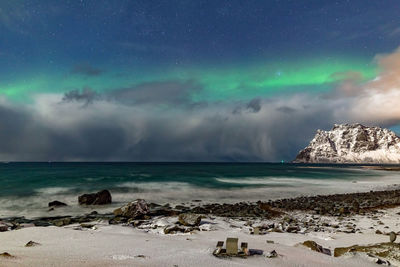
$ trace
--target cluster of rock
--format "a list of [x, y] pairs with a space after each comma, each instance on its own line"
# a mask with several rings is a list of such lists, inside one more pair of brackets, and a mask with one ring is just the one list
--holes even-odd
[[[78, 201], [79, 205], [103, 205], [110, 204], [112, 203], [112, 199], [111, 194], [108, 190], [103, 190], [96, 193], [84, 194], [78, 197]], [[68, 206], [66, 203], [56, 200], [48, 203], [49, 211], [51, 211], [55, 209], [56, 208]]]
[[[107, 214], [99, 214], [95, 212], [79, 216], [70, 216], [48, 217], [32, 219], [27, 219], [23, 217], [9, 218], [0, 220], [0, 231], [5, 231], [33, 226], [62, 226], [79, 223], [82, 228], [90, 228], [94, 225], [89, 222], [98, 221], [106, 221], [110, 224], [124, 224], [145, 229], [150, 227], [159, 228], [166, 234], [199, 230], [203, 216], [215, 216], [233, 218], [237, 218], [248, 221], [247, 226], [252, 227], [252, 234], [264, 234], [268, 232], [278, 232], [299, 233], [332, 231], [350, 233], [362, 232], [354, 223], [345, 219], [347, 215], [368, 213], [369, 218], [377, 221], [379, 225], [383, 224], [372, 211], [378, 208], [400, 206], [400, 190], [392, 190], [390, 191], [372, 191], [363, 193], [340, 194], [324, 196], [301, 197], [264, 202], [248, 203], [242, 202], [234, 204], [205, 204], [192, 207], [181, 205], [172, 207], [168, 204], [164, 205], [149, 203], [142, 199], [135, 200]], [[284, 213], [296, 211], [308, 211], [301, 217], [294, 217]], [[335, 223], [327, 222], [321, 218], [326, 215], [331, 216], [339, 216]], [[156, 218], [169, 218], [170, 216], [178, 219], [174, 222], [167, 223]], [[271, 219], [275, 221], [256, 225], [253, 221]], [[63, 206], [59, 203], [51, 202], [49, 206]], [[377, 234], [383, 233], [377, 229]], [[97, 192], [94, 196], [101, 196]]]
[[[116, 209], [113, 213], [115, 217], [108, 222], [111, 224], [116, 224], [123, 223], [138, 227], [145, 224], [147, 225], [152, 224], [153, 228], [163, 227], [163, 232], [166, 234], [181, 232], [185, 233], [187, 232], [191, 232], [195, 230], [199, 230], [198, 226], [200, 225], [201, 220], [201, 216], [195, 214], [189, 213], [181, 213], [177, 210], [171, 208], [169, 205], [163, 206], [158, 205], [153, 203], [149, 205], [144, 199], [139, 199], [129, 203], [120, 208]], [[149, 220], [152, 218], [160, 216], [175, 216], [179, 214], [178, 221], [174, 224], [153, 224]]]
[[301, 197], [271, 201], [264, 203], [271, 207], [286, 210], [311, 210], [318, 214], [338, 216], [344, 216], [356, 213], [362, 213], [369, 210], [374, 209], [395, 206], [400, 206], [400, 190], [396, 190], [384, 191], [373, 191], [361, 193], [338, 194], [330, 195], [322, 195], [307, 197]]
[[400, 138], [392, 131], [378, 127], [367, 127], [357, 123], [355, 124], [335, 124], [331, 131], [318, 130], [315, 136], [307, 147], [300, 151], [293, 162], [300, 163], [400, 163]]
[[222, 217], [249, 217], [266, 218], [270, 218], [281, 215], [282, 213], [276, 210], [272, 209], [270, 205], [260, 202], [256, 203], [252, 203], [240, 202], [241, 203], [229, 204], [220, 204], [216, 203], [212, 204], [208, 204], [201, 206], [196, 207], [191, 210], [192, 213], [203, 214], [209, 214]]

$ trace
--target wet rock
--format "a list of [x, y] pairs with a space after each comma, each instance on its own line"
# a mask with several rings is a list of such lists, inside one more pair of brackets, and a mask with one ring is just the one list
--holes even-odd
[[165, 229], [164, 227], [164, 234], [171, 234], [179, 232], [184, 233], [186, 232], [186, 228], [175, 225], [171, 226], [167, 226]]
[[400, 244], [387, 242], [389, 243], [380, 243], [371, 245], [363, 246], [356, 245], [348, 247], [341, 247], [335, 248], [334, 253], [334, 257], [338, 257], [350, 252], [353, 253], [365, 253], [379, 256], [381, 257], [395, 259], [396, 261], [400, 261], [400, 256], [397, 251], [400, 251]]
[[282, 212], [272, 209], [268, 209], [264, 206], [265, 210], [259, 207], [262, 206], [262, 202], [252, 203], [239, 202], [241, 203], [229, 204], [220, 204], [216, 203], [212, 204], [206, 204], [202, 206], [199, 206], [192, 208], [191, 213], [201, 214], [205, 214], [209, 215], [210, 214], [223, 217], [260, 218], [270, 218], [282, 215]]
[[107, 222], [110, 222], [108, 223], [113, 225], [118, 224], [126, 223], [128, 222], [128, 218], [120, 216], [114, 216], [116, 217], [112, 218]]
[[281, 199], [273, 201], [269, 201], [268, 204], [272, 208], [277, 208], [285, 210], [306, 210], [313, 211], [318, 214], [340, 216], [344, 217], [352, 214], [350, 213], [363, 213], [372, 211], [384, 207], [400, 206], [400, 189], [395, 190], [381, 191], [374, 191], [361, 193], [337, 194], [323, 196], [301, 197], [286, 199]]
[[331, 256], [331, 252], [330, 249], [326, 248], [324, 248], [320, 245], [318, 244], [314, 241], [308, 240], [310, 241], [307, 241], [303, 242], [303, 245], [310, 248], [311, 250], [325, 254]]
[[148, 215], [153, 216], [175, 216], [179, 215], [180, 212], [176, 210], [170, 209], [172, 208], [168, 208], [161, 206], [160, 206], [153, 209], [152, 208], [148, 214]]
[[185, 226], [199, 226], [201, 221], [201, 216], [197, 214], [184, 213], [179, 215], [178, 219], [180, 223], [181, 224]]
[[56, 200], [48, 203], [48, 207], [59, 207], [66, 206], [68, 205], [64, 203]]
[[112, 198], [110, 192], [107, 190], [103, 190], [101, 191], [96, 193], [88, 194], [84, 194], [78, 197], [78, 201], [80, 205], [102, 205], [109, 204], [112, 202]]
[[95, 224], [91, 223], [81, 223], [80, 225], [82, 228], [93, 229], [95, 228]]
[[156, 203], [151, 203], [148, 205], [150, 209], [154, 209], [155, 208], [160, 207], [162, 206]]
[[33, 241], [29, 241], [25, 246], [26, 247], [32, 247], [41, 245], [42, 244]]
[[286, 228], [286, 232], [291, 233], [296, 233], [301, 230], [299, 228], [298, 226], [294, 226], [290, 225]]
[[14, 258], [16, 257], [7, 252], [4, 252], [0, 254], [0, 257], [3, 258]]
[[391, 231], [389, 235], [390, 239], [391, 244], [392, 243], [396, 240], [397, 236], [396, 233], [392, 232]]
[[52, 221], [52, 224], [59, 227], [71, 224], [71, 220], [72, 222], [71, 218], [68, 217], [66, 218], [59, 219]]
[[113, 212], [115, 216], [119, 216], [127, 218], [131, 218], [134, 219], [142, 217], [149, 213], [149, 209], [148, 205], [146, 201], [142, 199], [138, 199], [138, 200], [131, 202], [124, 206], [115, 210]]
[[50, 223], [51, 222], [40, 220], [36, 220], [32, 223], [37, 227], [45, 227], [53, 225]]
[[9, 227], [7, 224], [1, 223], [0, 224], [0, 232], [3, 232], [8, 231]]

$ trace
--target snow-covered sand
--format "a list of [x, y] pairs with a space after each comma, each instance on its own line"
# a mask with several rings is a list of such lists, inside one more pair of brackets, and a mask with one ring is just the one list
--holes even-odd
[[[400, 220], [396, 214], [400, 208], [384, 210], [379, 217], [384, 224], [378, 224], [376, 220], [358, 215], [347, 220], [355, 222], [362, 232], [351, 234], [329, 232], [313, 232], [304, 234], [278, 233], [272, 232], [265, 235], [250, 235], [244, 221], [219, 218], [209, 218], [203, 219], [201, 228], [209, 231], [196, 231], [192, 233], [184, 234], [166, 235], [162, 233], [162, 227], [155, 229], [140, 229], [129, 226], [110, 225], [106, 222], [99, 222], [94, 229], [76, 230], [74, 225], [63, 227], [32, 227], [0, 233], [0, 253], [7, 252], [16, 258], [0, 258], [0, 266], [180, 266], [328, 266], [377, 266], [368, 257], [360, 255], [337, 258], [313, 251], [299, 244], [307, 240], [314, 240], [319, 244], [332, 250], [336, 247], [342, 247], [356, 244], [363, 245], [389, 241], [388, 235], [376, 235], [374, 230], [379, 229], [384, 232], [399, 230]], [[251, 256], [246, 259], [236, 258], [215, 258], [212, 253], [218, 240], [224, 241], [228, 237], [239, 237], [239, 242], [248, 242], [249, 248], [260, 249], [266, 252], [276, 250], [279, 255], [277, 258], [267, 258], [263, 256]], [[174, 218], [162, 218], [153, 222], [155, 226], [170, 223]], [[31, 240], [40, 243], [40, 246], [25, 247], [26, 243]], [[336, 220], [332, 217], [326, 217], [325, 220]], [[275, 243], [266, 243], [270, 239]]]

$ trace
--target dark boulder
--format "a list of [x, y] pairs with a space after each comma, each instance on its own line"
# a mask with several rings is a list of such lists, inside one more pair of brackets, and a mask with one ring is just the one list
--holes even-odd
[[201, 221], [201, 215], [195, 214], [185, 213], [187, 214], [180, 214], [178, 218], [180, 224], [184, 225], [185, 226], [199, 226]]
[[48, 205], [50, 207], [57, 207], [66, 206], [68, 205], [64, 203], [56, 200], [56, 201], [49, 202]]
[[122, 207], [117, 209], [113, 212], [115, 216], [119, 216], [127, 218], [131, 218], [135, 219], [140, 218], [146, 215], [150, 212], [149, 207], [146, 201], [142, 199], [136, 199], [138, 200], [129, 203]]
[[79, 204], [82, 205], [100, 205], [109, 204], [112, 202], [112, 198], [110, 192], [107, 190], [103, 190], [101, 191], [96, 193], [88, 194], [84, 194], [78, 197]]

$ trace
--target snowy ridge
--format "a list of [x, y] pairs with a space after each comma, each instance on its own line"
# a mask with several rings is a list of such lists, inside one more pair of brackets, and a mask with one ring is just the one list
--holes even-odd
[[294, 162], [299, 163], [400, 163], [400, 138], [394, 132], [384, 128], [376, 127], [368, 127], [358, 124], [335, 124], [331, 131], [318, 130], [315, 136], [308, 146], [299, 152]]

